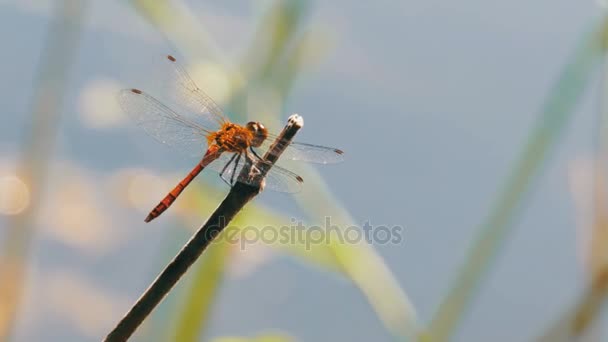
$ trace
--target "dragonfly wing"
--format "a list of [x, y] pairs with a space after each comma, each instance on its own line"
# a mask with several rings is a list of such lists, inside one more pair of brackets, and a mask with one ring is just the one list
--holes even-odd
[[[269, 189], [274, 191], [288, 193], [296, 193], [300, 191], [304, 180], [298, 175], [290, 171], [275, 165], [273, 165], [267, 174], [265, 180], [265, 189]], [[232, 185], [237, 181], [241, 181], [250, 184], [248, 179], [238, 179], [242, 169], [247, 163], [243, 154], [237, 163], [238, 156], [233, 159], [234, 154], [230, 153], [223, 153], [219, 158], [208, 166], [208, 167], [217, 172], [218, 172], [223, 180], [230, 185]]]
[[[344, 160], [343, 151], [339, 149], [335, 148], [309, 144], [304, 143], [292, 142], [284, 149], [280, 159], [285, 159], [297, 161], [301, 161], [313, 163], [325, 164], [342, 162]], [[260, 151], [269, 151], [276, 138], [273, 136], [269, 136], [260, 147]]]
[[265, 183], [265, 188], [268, 189], [279, 192], [290, 193], [297, 193], [301, 191], [302, 186], [303, 182], [303, 178], [296, 174], [288, 170], [274, 164], [266, 176]]
[[151, 96], [137, 89], [124, 89], [118, 93], [118, 101], [122, 108], [132, 119], [137, 125], [143, 128], [145, 132], [160, 142], [169, 145], [190, 156], [200, 156], [204, 154], [207, 146], [206, 136], [209, 132], [203, 127], [181, 116]]
[[173, 55], [166, 55], [160, 63], [159, 67], [161, 75], [161, 86], [170, 101], [172, 105], [176, 105], [180, 112], [187, 113], [189, 119], [203, 126], [215, 131], [224, 123], [227, 121], [220, 107], [214, 101], [214, 100], [198, 87], [183, 65]]

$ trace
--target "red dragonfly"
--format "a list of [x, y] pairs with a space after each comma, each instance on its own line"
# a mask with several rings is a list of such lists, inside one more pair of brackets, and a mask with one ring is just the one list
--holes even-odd
[[[125, 89], [119, 92], [119, 102], [124, 111], [151, 136], [163, 143], [174, 147], [185, 153], [199, 157], [204, 153], [202, 159], [190, 172], [146, 217], [145, 222], [149, 222], [163, 213], [199, 173], [205, 168], [210, 168], [219, 173], [221, 178], [231, 186], [238, 181], [247, 183], [249, 180], [239, 179], [240, 170], [246, 165], [251, 165], [255, 162], [264, 163], [256, 149], [267, 151], [277, 136], [269, 133], [263, 124], [256, 122], [250, 122], [245, 125], [241, 125], [230, 122], [216, 103], [198, 87], [174, 56], [167, 55], [163, 62], [168, 78], [162, 84], [169, 87], [167, 92], [173, 105], [179, 108], [180, 114], [155, 98], [138, 89]], [[333, 148], [295, 142], [291, 142], [283, 151], [281, 158], [324, 164], [343, 161], [343, 151]], [[301, 176], [273, 164], [265, 179], [265, 187], [276, 191], [292, 193], [299, 191], [303, 182]]]

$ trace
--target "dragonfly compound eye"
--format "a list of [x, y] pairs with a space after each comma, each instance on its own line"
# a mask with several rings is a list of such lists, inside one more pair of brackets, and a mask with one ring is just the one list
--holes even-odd
[[251, 146], [255, 147], [259, 147], [264, 141], [267, 137], [268, 136], [268, 132], [264, 125], [261, 124], [257, 122], [249, 122], [246, 126], [253, 134], [253, 138], [251, 142]]

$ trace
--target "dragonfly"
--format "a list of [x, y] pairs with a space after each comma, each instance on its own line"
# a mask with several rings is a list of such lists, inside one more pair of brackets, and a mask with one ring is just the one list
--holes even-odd
[[[202, 157], [196, 165], [150, 212], [144, 222], [150, 222], [168, 209], [182, 192], [203, 169], [209, 169], [220, 174], [221, 179], [231, 186], [238, 182], [254, 185], [254, 179], [239, 177], [241, 170], [246, 166], [262, 165], [268, 162], [260, 156], [259, 151], [268, 151], [277, 138], [277, 134], [272, 134], [262, 123], [252, 121], [242, 125], [231, 122], [212, 98], [199, 88], [181, 63], [173, 55], [166, 55], [160, 67], [166, 79], [161, 80], [162, 85], [169, 88], [165, 92], [170, 100], [167, 104], [139, 89], [134, 88], [121, 90], [118, 95], [118, 102], [129, 117], [149, 135], [162, 143], [173, 147], [179, 151], [191, 156]], [[281, 158], [292, 160], [324, 164], [342, 162], [344, 151], [335, 148], [296, 142], [284, 142], [279, 139], [278, 144], [283, 144]], [[293, 193], [300, 191], [303, 181], [302, 177], [288, 170], [275, 165], [271, 164], [264, 180], [264, 188], [280, 192]]]

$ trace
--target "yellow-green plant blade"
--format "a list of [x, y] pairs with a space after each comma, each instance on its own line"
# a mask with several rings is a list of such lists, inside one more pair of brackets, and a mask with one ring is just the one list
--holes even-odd
[[31, 130], [26, 132], [27, 140], [23, 141], [24, 148], [22, 152], [18, 175], [29, 188], [31, 201], [28, 207], [11, 221], [2, 241], [0, 261], [0, 341], [7, 341], [12, 333], [26, 280], [25, 278], [29, 248], [35, 234], [35, 220], [41, 201], [46, 182], [48, 167], [61, 117], [62, 103], [68, 81], [69, 71], [78, 46], [83, 20], [87, 5], [87, 1], [65, 0], [56, 2], [54, 13], [36, 77], [34, 95], [31, 101]]
[[[414, 338], [419, 330], [419, 324], [415, 309], [407, 295], [401, 288], [394, 276], [382, 259], [368, 243], [364, 241], [355, 244], [343, 243], [335, 235], [328, 246], [332, 251], [343, 272], [350, 278], [366, 297], [368, 301], [387, 328], [396, 336]], [[297, 198], [300, 205], [307, 213], [313, 222], [319, 224], [318, 212], [324, 212], [331, 213], [332, 223], [343, 230], [350, 226], [358, 226], [347, 211], [340, 205], [330, 192], [328, 187], [316, 170], [308, 166], [304, 166], [297, 170], [308, 181], [307, 186]]]
[[550, 151], [556, 144], [569, 119], [572, 115], [590, 77], [605, 50], [604, 42], [608, 29], [608, 22], [604, 22], [600, 28], [584, 38], [582, 43], [576, 50], [572, 59], [566, 66], [551, 92], [539, 118], [528, 139], [523, 151], [506, 181], [487, 219], [482, 223], [479, 234], [469, 252], [450, 291], [441, 304], [429, 327], [430, 333], [439, 341], [449, 340], [466, 310], [489, 264], [494, 261], [517, 213], [521, 203], [541, 168]]
[[254, 80], [276, 72], [276, 65], [279, 64], [286, 52], [288, 46], [296, 36], [310, 8], [310, 1], [302, 0], [293, 0], [289, 1], [276, 1], [266, 14], [262, 16], [257, 31], [243, 60], [243, 70], [247, 79]]
[[[247, 95], [242, 97], [253, 101], [249, 101], [248, 114], [250, 120], [259, 121], [263, 122], [272, 130], [280, 126], [280, 119], [285, 112], [284, 104], [300, 72], [317, 61], [321, 55], [325, 54], [327, 49], [325, 44], [326, 40], [316, 33], [310, 32], [305, 32], [299, 36], [294, 38], [290, 44], [290, 48], [275, 65], [273, 69], [264, 74], [257, 75], [257, 78], [250, 80], [249, 87], [240, 91]], [[235, 104], [235, 109], [238, 106], [244, 106], [244, 101]], [[256, 104], [252, 106], [252, 102]]]
[[[324, 244], [316, 244], [308, 243], [306, 235], [302, 239], [287, 243], [283, 243], [280, 241], [266, 241], [267, 245], [272, 247], [277, 250], [293, 256], [302, 261], [328, 271], [335, 272], [342, 272], [341, 266], [338, 262], [331, 247]], [[246, 226], [260, 229], [265, 228], [271, 233], [279, 234], [281, 229], [284, 227], [291, 229], [298, 229], [293, 227], [295, 224], [290, 217], [285, 216], [272, 209], [260, 204], [253, 203], [243, 209], [229, 227], [231, 229], [241, 229]], [[221, 199], [221, 191], [209, 184], [205, 184], [196, 188], [196, 193], [184, 201], [192, 203], [189, 207], [188, 211], [193, 215], [200, 215], [201, 212], [209, 212], [213, 210]]]
[[[311, 243], [305, 234], [302, 239], [290, 240], [287, 244], [280, 240], [270, 241], [265, 241], [266, 245], [273, 247], [274, 249], [296, 257], [302, 261], [328, 271], [337, 272], [341, 273], [342, 269], [329, 245]], [[247, 226], [265, 230], [269, 234], [280, 234], [282, 227], [289, 227], [290, 230], [294, 224], [289, 218], [282, 215], [271, 209], [258, 205], [253, 205], [244, 209], [242, 213], [242, 224], [234, 226], [241, 228]]]
[[329, 39], [326, 34], [323, 35], [319, 32], [314, 32], [310, 31], [305, 33], [294, 42], [293, 48], [288, 55], [286, 55], [282, 62], [278, 64], [275, 71], [271, 73], [272, 81], [276, 86], [277, 90], [281, 92], [281, 97], [286, 98], [291, 89], [299, 70], [303, 70], [309, 65], [316, 63], [321, 57], [326, 55], [328, 47], [328, 43]]
[[189, 341], [199, 341], [201, 335], [207, 327], [211, 311], [220, 286], [224, 277], [225, 264], [228, 259], [225, 255], [230, 252], [230, 244], [226, 243], [222, 236], [218, 236], [220, 243], [214, 243], [206, 252], [196, 269], [193, 280], [189, 285], [190, 289], [187, 292], [183, 303], [176, 318], [176, 326], [174, 335], [172, 340], [188, 342]]
[[295, 342], [296, 340], [292, 337], [282, 334], [265, 334], [253, 338], [241, 337], [219, 337], [212, 340], [214, 342]]
[[184, 53], [189, 57], [209, 56], [220, 60], [226, 58], [220, 48], [208, 34], [203, 22], [192, 14], [192, 13], [181, 0], [131, 0], [131, 4], [149, 21], [154, 25], [164, 34], [167, 39], [178, 47]]
[[287, 1], [280, 0], [274, 2], [272, 6], [261, 16], [256, 33], [242, 59], [240, 70], [243, 76], [235, 82], [235, 92], [228, 107], [231, 111], [255, 116], [252, 120], [263, 121], [263, 115], [279, 115], [276, 111], [271, 113], [265, 108], [259, 112], [257, 108], [248, 107], [248, 101], [253, 99], [263, 103], [268, 101], [276, 104], [272, 109], [278, 110], [285, 99], [291, 88], [291, 83], [285, 82], [281, 92], [271, 94], [276, 96], [272, 98], [267, 98], [269, 94], [264, 90], [274, 90], [274, 87], [266, 87], [273, 74], [281, 74], [292, 82], [300, 71], [295, 68], [288, 70], [280, 66], [285, 64], [284, 60], [290, 51], [290, 46], [296, 41], [302, 23], [309, 10], [310, 1], [295, 0]]

